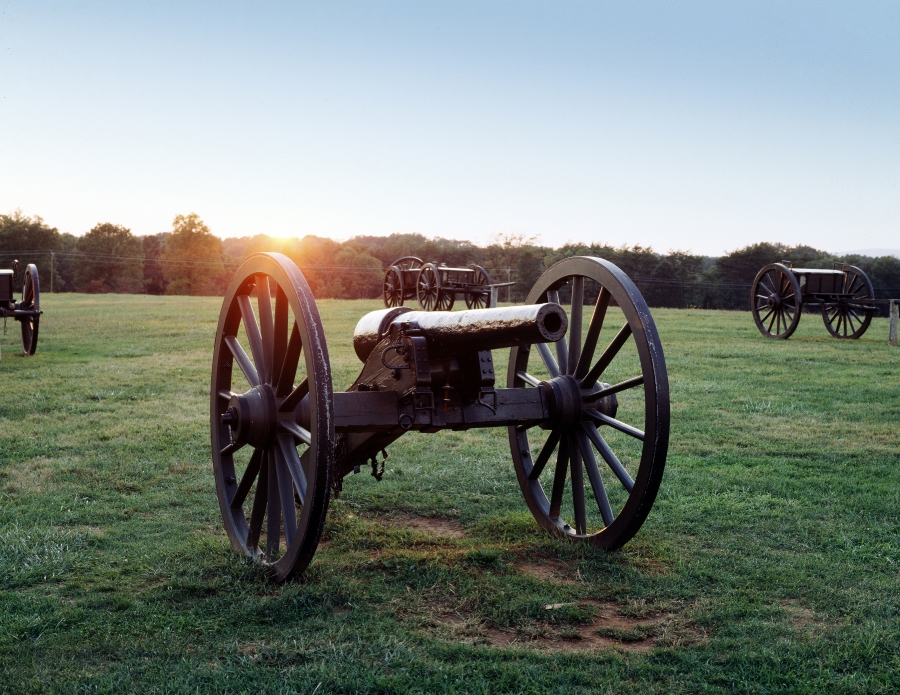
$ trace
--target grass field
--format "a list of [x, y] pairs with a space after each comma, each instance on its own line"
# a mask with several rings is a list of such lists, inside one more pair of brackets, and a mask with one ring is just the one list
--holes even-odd
[[[17, 323], [2, 337], [0, 371], [0, 692], [455, 693], [892, 693], [900, 691], [900, 349], [887, 346], [887, 321], [879, 318], [859, 342], [830, 339], [818, 315], [805, 316], [791, 341], [764, 340], [745, 311], [654, 310], [666, 353], [673, 403], [672, 439], [663, 487], [640, 534], [619, 552], [588, 551], [540, 533], [520, 497], [504, 431], [408, 435], [392, 447], [382, 483], [367, 475], [349, 476], [340, 499], [332, 502], [323, 544], [304, 578], [279, 587], [268, 582], [258, 567], [233, 552], [222, 528], [211, 470], [208, 435], [209, 366], [220, 299], [183, 297], [46, 295], [37, 356], [20, 358]], [[352, 326], [376, 302], [320, 301], [338, 390], [347, 387], [360, 368], [351, 346]], [[494, 355], [501, 372], [506, 356]]]

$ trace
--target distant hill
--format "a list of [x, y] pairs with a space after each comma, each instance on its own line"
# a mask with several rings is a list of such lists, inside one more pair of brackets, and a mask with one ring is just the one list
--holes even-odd
[[874, 249], [866, 249], [850, 250], [842, 253], [845, 255], [855, 254], [873, 257], [886, 256], [892, 256], [900, 258], [900, 249], [881, 249], [878, 248]]

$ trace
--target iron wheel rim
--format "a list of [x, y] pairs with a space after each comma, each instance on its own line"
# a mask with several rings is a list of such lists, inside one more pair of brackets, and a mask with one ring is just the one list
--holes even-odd
[[788, 339], [796, 330], [802, 311], [802, 295], [799, 284], [793, 272], [786, 266], [780, 263], [774, 263], [763, 267], [757, 275], [751, 288], [751, 311], [756, 325], [761, 334], [768, 338], [779, 339]]
[[[611, 262], [591, 257], [574, 257], [560, 261], [543, 274], [529, 294], [526, 304], [558, 300], [561, 287], [568, 287], [576, 300], [570, 308], [570, 321], [566, 336], [557, 345], [555, 360], [548, 344], [511, 348], [507, 382], [511, 388], [541, 387], [549, 392], [561, 380], [588, 381], [593, 392], [608, 386], [598, 381], [609, 371], [630, 340], [631, 362], [636, 355], [641, 374], [642, 402], [636, 385], [621, 388], [615, 396], [629, 392], [636, 400], [630, 410], [643, 416], [643, 431], [612, 416], [598, 421], [595, 408], [582, 398], [581, 415], [571, 423], [538, 427], [549, 433], [536, 458], [532, 452], [528, 432], [536, 428], [509, 427], [509, 437], [515, 470], [528, 507], [540, 526], [560, 536], [610, 550], [621, 547], [637, 533], [650, 511], [662, 480], [668, 444], [670, 414], [668, 379], [659, 335], [644, 299], [629, 278]], [[597, 348], [611, 332], [601, 329], [612, 301], [618, 305], [626, 321], [595, 363]], [[594, 312], [584, 333], [580, 317], [586, 280], [599, 286]], [[641, 442], [628, 448], [640, 455], [624, 463], [609, 444], [611, 432]], [[527, 372], [529, 357], [537, 353], [538, 364], [545, 366], [552, 379], [542, 381]], [[562, 497], [572, 496], [573, 525], [564, 520], [561, 511]], [[598, 508], [589, 527], [586, 490], [590, 490]], [[541, 482], [544, 473], [552, 473], [552, 491], [549, 499]], [[610, 500], [608, 482], [616, 479], [621, 487]], [[569, 340], [574, 336], [579, 350], [570, 350]], [[555, 465], [551, 465], [552, 454], [557, 453]]]
[[823, 302], [822, 307], [822, 317], [826, 328], [833, 337], [840, 339], [857, 339], [865, 333], [871, 322], [874, 312], [859, 305], [861, 301], [874, 298], [874, 289], [867, 275], [860, 268], [847, 266], [845, 270], [843, 289], [844, 294], [850, 295], [850, 298], [843, 298], [837, 302]]
[[[210, 401], [211, 442], [215, 483], [225, 528], [234, 549], [266, 566], [279, 583], [303, 571], [312, 559], [321, 535], [328, 506], [334, 457], [334, 428], [332, 382], [325, 336], [312, 293], [301, 272], [291, 260], [279, 253], [251, 255], [240, 267], [225, 294], [214, 346]], [[222, 420], [238, 395], [271, 398], [274, 407], [265, 412], [271, 437], [264, 442], [233, 443], [233, 429]], [[243, 393], [231, 389], [236, 375], [249, 386]], [[247, 460], [240, 475], [234, 458], [237, 453]], [[241, 326], [251, 354], [247, 355], [238, 337]], [[296, 414], [308, 411], [308, 423]], [[250, 295], [256, 290], [256, 313]], [[291, 502], [293, 515], [284, 513]], [[266, 542], [264, 551], [261, 542], [264, 534]]]

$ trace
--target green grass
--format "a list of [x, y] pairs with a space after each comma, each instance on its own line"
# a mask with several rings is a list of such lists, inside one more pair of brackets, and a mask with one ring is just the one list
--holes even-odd
[[[283, 586], [270, 585], [258, 567], [233, 553], [222, 529], [208, 451], [208, 387], [212, 345], [220, 300], [213, 298], [46, 295], [37, 356], [18, 358], [18, 324], [0, 341], [0, 692], [543, 693], [887, 693], [900, 691], [900, 453], [900, 350], [887, 346], [887, 320], [878, 319], [860, 341], [830, 339], [817, 315], [805, 316], [791, 341], [764, 340], [746, 312], [654, 310], [667, 356], [673, 403], [672, 440], [663, 486], [649, 519], [633, 542], [616, 553], [591, 552], [539, 533], [520, 496], [503, 431], [408, 435], [391, 447], [383, 482], [361, 475], [347, 477], [342, 498], [333, 502], [323, 543], [305, 577]], [[352, 382], [360, 367], [350, 345], [354, 323], [375, 302], [320, 301], [338, 390]], [[456, 520], [465, 535], [429, 536], [412, 522], [421, 517]]]

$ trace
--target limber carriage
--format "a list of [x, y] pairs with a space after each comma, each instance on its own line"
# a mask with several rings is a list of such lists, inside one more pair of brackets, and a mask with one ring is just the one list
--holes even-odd
[[38, 272], [35, 264], [27, 264], [23, 280], [22, 302], [15, 302], [13, 282], [18, 276], [19, 261], [15, 260], [12, 269], [0, 269], [0, 315], [5, 320], [10, 317], [21, 324], [21, 333], [24, 356], [30, 356], [35, 354], [38, 337], [39, 321], [41, 316]]
[[[657, 330], [644, 300], [630, 279], [613, 264], [599, 258], [575, 257], [558, 262], [540, 278], [522, 306], [425, 313], [398, 306], [372, 312], [358, 321], [353, 346], [364, 367], [346, 392], [333, 392], [330, 359], [320, 316], [306, 280], [292, 261], [280, 254], [255, 254], [242, 264], [226, 292], [216, 335], [211, 382], [211, 438], [216, 488], [226, 530], [234, 549], [262, 562], [280, 582], [306, 569], [322, 534], [330, 494], [340, 492], [344, 477], [368, 465], [380, 480], [388, 446], [408, 431], [431, 432], [501, 427], [507, 430], [513, 466], [527, 505], [540, 526], [562, 537], [607, 549], [619, 548], [633, 537], [647, 517], [660, 485], [668, 446], [669, 398], [665, 361]], [[493, 351], [510, 348], [505, 387], [497, 383]]]
[[482, 266], [476, 265], [466, 268], [449, 267], [442, 264], [426, 263], [416, 256], [406, 256], [394, 261], [384, 274], [383, 295], [385, 306], [391, 308], [402, 306], [405, 301], [415, 298], [423, 311], [449, 311], [453, 307], [458, 296], [462, 296], [468, 309], [479, 309], [492, 306], [497, 302], [492, 302], [492, 289], [513, 284], [509, 283], [492, 284], [489, 274]]
[[877, 308], [874, 304], [874, 289], [867, 275], [857, 267], [835, 263], [831, 269], [794, 268], [790, 261], [765, 265], [754, 280], [751, 290], [751, 309], [755, 323], [765, 337], [787, 339], [795, 332], [804, 306], [820, 308], [826, 328], [833, 337], [844, 339], [857, 339], [866, 331]]

